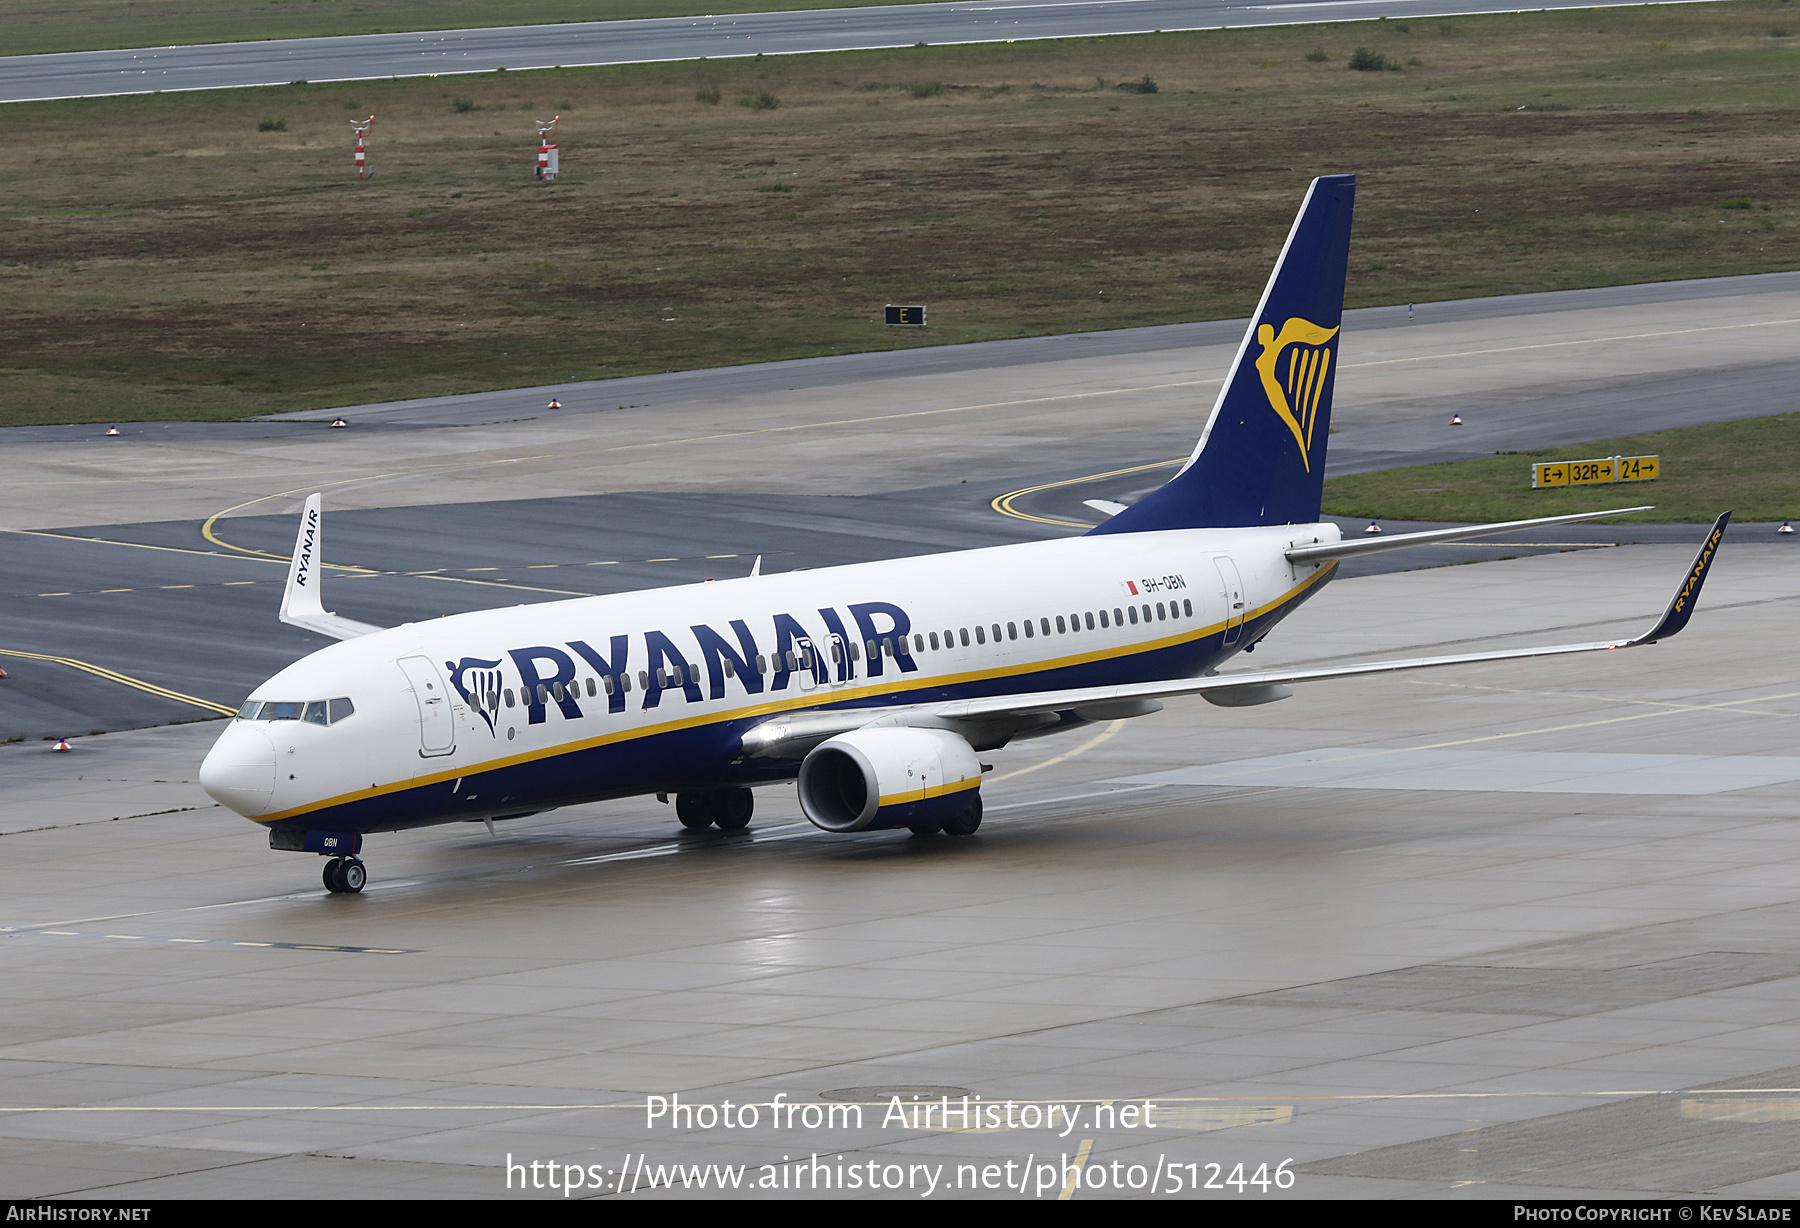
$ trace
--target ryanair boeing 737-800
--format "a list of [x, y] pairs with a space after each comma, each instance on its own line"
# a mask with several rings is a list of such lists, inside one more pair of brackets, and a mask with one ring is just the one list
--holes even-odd
[[646, 794], [674, 795], [682, 824], [738, 829], [750, 822], [754, 786], [795, 779], [805, 817], [827, 832], [849, 833], [892, 828], [967, 836], [982, 820], [980, 751], [1093, 722], [1153, 713], [1170, 697], [1198, 695], [1227, 709], [1286, 698], [1293, 683], [1428, 667], [1626, 648], [1674, 635], [1688, 620], [1730, 513], [1718, 519], [1661, 620], [1636, 639], [1222, 676], [1217, 667], [1253, 647], [1333, 576], [1340, 558], [1370, 551], [1617, 514], [1600, 512], [1345, 542], [1320, 512], [1355, 185], [1348, 174], [1314, 180], [1191, 458], [1171, 481], [1082, 537], [499, 609], [382, 629], [326, 613], [320, 600], [321, 500], [313, 494], [304, 510], [280, 618], [339, 639], [258, 686], [204, 761], [200, 783], [215, 800], [266, 827], [272, 848], [328, 855], [323, 879], [333, 893], [363, 889], [363, 834], [448, 822], [513, 818], [571, 804]]

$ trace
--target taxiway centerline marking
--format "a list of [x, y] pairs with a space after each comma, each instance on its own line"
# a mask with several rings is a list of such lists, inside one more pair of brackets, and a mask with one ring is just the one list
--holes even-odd
[[73, 658], [16, 650], [0, 649], [0, 655], [52, 662], [95, 675], [104, 679], [158, 696], [210, 710], [223, 715], [235, 715], [237, 710], [167, 688], [112, 670]]

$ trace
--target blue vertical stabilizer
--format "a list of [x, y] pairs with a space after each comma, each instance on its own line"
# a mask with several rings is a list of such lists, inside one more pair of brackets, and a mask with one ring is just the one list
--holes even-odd
[[1314, 179], [1194, 453], [1174, 479], [1093, 530], [1093, 534], [1317, 522], [1339, 343], [1355, 187], [1354, 175], [1333, 175]]

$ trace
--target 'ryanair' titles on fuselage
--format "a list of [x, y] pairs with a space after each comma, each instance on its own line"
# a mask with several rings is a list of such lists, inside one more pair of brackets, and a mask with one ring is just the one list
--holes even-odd
[[901, 605], [873, 600], [848, 605], [848, 622], [836, 607], [824, 607], [811, 614], [812, 625], [787, 611], [763, 617], [754, 631], [747, 619], [729, 619], [727, 632], [702, 622], [677, 632], [659, 629], [511, 648], [500, 655], [444, 661], [453, 688], [497, 735], [499, 715], [517, 704], [525, 710], [527, 725], [544, 724], [552, 707], [567, 719], [581, 719], [583, 702], [603, 703], [611, 714], [623, 712], [630, 703], [643, 710], [658, 708], [670, 690], [692, 703], [725, 698], [732, 681], [747, 695], [787, 692], [803, 674], [807, 685], [824, 685], [919, 671], [910, 646], [914, 622]]

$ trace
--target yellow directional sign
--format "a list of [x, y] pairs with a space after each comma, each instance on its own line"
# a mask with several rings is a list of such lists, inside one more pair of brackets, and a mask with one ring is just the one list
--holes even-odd
[[1532, 483], [1534, 488], [1619, 482], [1652, 480], [1660, 477], [1660, 458], [1656, 456], [1640, 456], [1537, 463], [1532, 466]]

